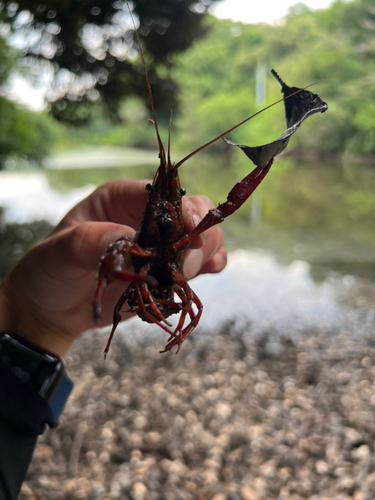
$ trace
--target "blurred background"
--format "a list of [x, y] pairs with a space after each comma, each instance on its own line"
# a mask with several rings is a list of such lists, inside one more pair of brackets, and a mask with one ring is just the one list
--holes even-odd
[[[171, 108], [173, 112], [172, 156], [175, 161], [258, 110], [280, 98], [280, 87], [269, 72], [274, 67], [289, 85], [302, 87], [320, 81], [312, 90], [329, 103], [329, 112], [309, 119], [291, 140], [286, 155], [278, 159], [270, 176], [244, 207], [222, 225], [229, 249], [255, 247], [270, 250], [285, 264], [297, 258], [309, 262], [315, 279], [322, 279], [330, 270], [372, 278], [374, 257], [374, 115], [374, 14], [371, 0], [335, 1], [324, 9], [315, 10], [303, 4], [293, 5], [280, 20], [280, 7], [265, 6], [262, 13], [249, 2], [241, 3], [217, 2], [134, 2], [134, 6], [164, 140]], [[99, 184], [121, 177], [152, 178], [157, 164], [155, 134], [151, 123], [146, 121], [150, 114], [143, 73], [126, 6], [121, 1], [103, 6], [101, 2], [67, 2], [57, 6], [26, 2], [3, 2], [0, 45], [1, 81], [0, 147], [2, 227], [0, 273], [4, 276], [26, 248], [48, 231], [46, 223], [55, 224], [68, 208]], [[241, 152], [219, 141], [184, 165], [180, 176], [188, 194], [205, 194], [216, 203], [225, 199], [230, 187], [248, 173], [252, 165]], [[229, 138], [237, 143], [255, 146], [274, 140], [285, 130], [284, 110], [281, 104], [265, 112], [231, 134]], [[247, 24], [206, 14], [207, 10], [234, 16], [247, 18]], [[263, 22], [251, 23], [252, 10]]]
[[[279, 85], [269, 72], [273, 67], [290, 86], [304, 87], [318, 81], [311, 89], [329, 104], [329, 111], [305, 121], [262, 185], [240, 210], [222, 224], [229, 256], [229, 267], [219, 276], [198, 277], [191, 285], [206, 305], [197, 339], [188, 343], [181, 362], [161, 360], [157, 352], [165, 337], [135, 320], [124, 326], [112, 362], [104, 364], [98, 359], [105, 337], [90, 343], [91, 361], [87, 358], [88, 342], [85, 337], [67, 361], [73, 376], [90, 382], [74, 396], [58, 434], [45, 436], [23, 492], [24, 498], [199, 498], [221, 500], [328, 498], [365, 500], [374, 498], [373, 430], [371, 414], [375, 401], [373, 381], [375, 298], [375, 11], [373, 0], [320, 1], [304, 3], [238, 0], [162, 1], [134, 0], [131, 4], [143, 46], [162, 137], [166, 143], [169, 117], [173, 109], [172, 157], [176, 162], [198, 147], [281, 97]], [[51, 230], [68, 209], [102, 183], [123, 177], [152, 179], [159, 161], [142, 66], [127, 6], [124, 1], [48, 2], [21, 1], [0, 3], [0, 277], [5, 276], [28, 249]], [[182, 165], [181, 181], [188, 194], [204, 194], [216, 203], [224, 201], [230, 188], [253, 168], [249, 160], [238, 150], [219, 141]], [[283, 105], [279, 103], [227, 136], [235, 142], [255, 147], [274, 140], [286, 130]], [[94, 429], [104, 429], [100, 442], [78, 423], [84, 407]], [[117, 394], [123, 385], [131, 396], [118, 403], [106, 384]], [[177, 399], [169, 404], [161, 388], [164, 384]], [[160, 405], [145, 404], [161, 393]], [[131, 434], [115, 434], [117, 423]], [[170, 415], [170, 425], [160, 415]], [[190, 440], [203, 432], [197, 443]], [[238, 403], [238, 416], [231, 408]], [[203, 399], [194, 404], [194, 394]]]

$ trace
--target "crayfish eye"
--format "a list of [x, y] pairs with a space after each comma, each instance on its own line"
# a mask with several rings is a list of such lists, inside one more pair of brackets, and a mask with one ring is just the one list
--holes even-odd
[[186, 194], [186, 190], [182, 188], [181, 187], [180, 192], [181, 196], [185, 196]]
[[147, 191], [151, 191], [152, 187], [152, 186], [149, 182], [145, 187]]

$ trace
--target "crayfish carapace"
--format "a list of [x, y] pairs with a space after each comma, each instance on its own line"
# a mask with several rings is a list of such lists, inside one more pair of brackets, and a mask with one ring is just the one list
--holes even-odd
[[[119, 299], [114, 309], [113, 324], [112, 330], [104, 352], [107, 353], [114, 333], [121, 319], [120, 311], [126, 302], [129, 308], [127, 312], [137, 313], [142, 320], [156, 324], [170, 335], [163, 353], [177, 346], [177, 353], [184, 341], [198, 324], [202, 314], [203, 306], [200, 300], [190, 287], [180, 269], [186, 249], [195, 238], [233, 213], [245, 202], [269, 172], [275, 156], [281, 153], [286, 147], [291, 137], [307, 117], [315, 113], [327, 111], [328, 106], [318, 95], [304, 89], [287, 86], [273, 69], [272, 73], [281, 85], [283, 97], [285, 108], [287, 130], [273, 142], [259, 147], [252, 147], [236, 144], [223, 137], [256, 115], [251, 116], [193, 152], [176, 164], [170, 161], [170, 132], [167, 153], [160, 138], [149, 81], [137, 30], [134, 26], [136, 36], [144, 68], [154, 125], [158, 142], [160, 163], [152, 184], [145, 187], [149, 190], [147, 204], [134, 241], [126, 237], [121, 238], [109, 247], [100, 263], [94, 303], [94, 314], [98, 320], [101, 315], [101, 299], [104, 288], [116, 279], [131, 282]], [[182, 216], [182, 194], [178, 172], [179, 167], [188, 159], [222, 137], [228, 145], [239, 146], [257, 167], [242, 180], [235, 185], [228, 195], [227, 201], [212, 209], [190, 233], [185, 234]], [[167, 318], [174, 314], [179, 314], [178, 325], [173, 330]], [[131, 257], [134, 274], [126, 271], [125, 264], [127, 255]]]

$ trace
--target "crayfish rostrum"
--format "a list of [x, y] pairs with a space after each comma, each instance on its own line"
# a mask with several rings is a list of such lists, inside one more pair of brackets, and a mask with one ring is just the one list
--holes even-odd
[[[129, 285], [119, 299], [114, 309], [113, 326], [105, 351], [107, 353], [114, 333], [121, 318], [120, 312], [127, 301], [129, 312], [137, 313], [142, 320], [156, 324], [170, 335], [163, 353], [177, 346], [177, 353], [182, 343], [199, 323], [203, 308], [201, 301], [190, 287], [180, 270], [185, 251], [192, 241], [203, 232], [222, 221], [238, 209], [249, 197], [269, 172], [275, 156], [281, 153], [286, 147], [290, 138], [308, 116], [318, 112], [324, 113], [329, 107], [319, 96], [305, 89], [287, 86], [274, 70], [271, 71], [281, 86], [284, 100], [287, 129], [281, 136], [271, 143], [262, 146], [254, 147], [239, 145], [228, 140], [223, 137], [256, 115], [251, 116], [193, 152], [175, 164], [170, 160], [170, 133], [166, 153], [159, 134], [151, 91], [138, 34], [135, 30], [144, 67], [154, 125], [158, 143], [160, 164], [157, 170], [152, 185], [145, 186], [149, 191], [147, 204], [139, 228], [133, 241], [126, 237], [121, 238], [109, 247], [100, 263], [94, 303], [94, 312], [96, 319], [101, 317], [101, 297], [105, 287], [115, 280], [131, 281]], [[182, 216], [182, 192], [178, 172], [179, 167], [188, 159], [221, 138], [229, 145], [239, 147], [256, 166], [246, 177], [235, 185], [228, 195], [227, 201], [212, 209], [190, 233], [185, 234]], [[167, 318], [174, 314], [179, 315], [177, 326], [173, 330]], [[134, 274], [126, 271], [125, 264], [127, 255], [131, 257]]]

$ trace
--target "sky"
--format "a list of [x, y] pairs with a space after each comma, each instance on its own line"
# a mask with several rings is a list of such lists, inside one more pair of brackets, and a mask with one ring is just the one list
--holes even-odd
[[278, 20], [287, 14], [288, 8], [298, 3], [302, 3], [313, 9], [320, 9], [328, 7], [332, 2], [332, 0], [304, 0], [300, 2], [296, 0], [225, 0], [213, 8], [213, 14], [220, 18], [229, 18], [235, 21], [240, 21], [244, 23], [257, 23], [261, 22], [272, 23]]
[[9, 78], [8, 85], [9, 90], [7, 96], [9, 99], [20, 104], [27, 106], [27, 108], [33, 111], [41, 111], [45, 106], [45, 97], [46, 86], [44, 85], [34, 89], [24, 77], [16, 73], [12, 73]]

